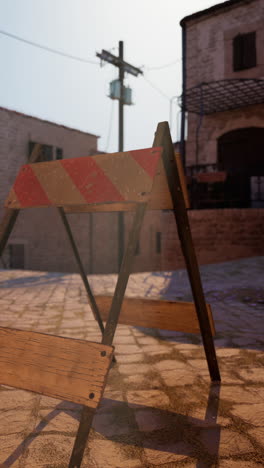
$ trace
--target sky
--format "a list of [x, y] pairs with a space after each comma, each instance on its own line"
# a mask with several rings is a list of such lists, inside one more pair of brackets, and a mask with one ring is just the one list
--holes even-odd
[[[185, 16], [223, 2], [206, 0], [99, 0], [0, 0], [0, 43], [1, 67], [0, 106], [84, 131], [99, 136], [98, 149], [107, 152], [114, 152], [118, 150], [118, 102], [109, 98], [109, 83], [118, 77], [118, 69], [110, 64], [100, 65], [100, 60], [95, 53], [105, 49], [118, 56], [118, 42], [124, 40], [124, 59], [136, 67], [142, 68], [143, 74], [136, 77], [126, 73], [125, 85], [131, 87], [133, 105], [124, 107], [124, 150], [144, 148], [152, 146], [155, 129], [159, 121], [170, 121], [173, 141], [179, 139], [180, 114], [176, 97], [181, 94], [182, 78], [181, 59], [182, 53], [180, 20]], [[82, 61], [59, 55], [18, 40], [2, 33], [7, 33], [38, 44], [85, 60]]]

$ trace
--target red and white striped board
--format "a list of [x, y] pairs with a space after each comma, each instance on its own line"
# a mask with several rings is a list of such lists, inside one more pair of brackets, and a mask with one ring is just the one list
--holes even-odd
[[71, 207], [78, 206], [105, 204], [117, 204], [123, 206], [139, 203], [144, 203], [149, 200], [154, 178], [161, 158], [162, 147], [125, 152], [67, 159], [56, 161], [25, 165], [20, 169], [13, 186], [5, 203], [6, 208], [19, 209], [32, 207], [65, 206]]

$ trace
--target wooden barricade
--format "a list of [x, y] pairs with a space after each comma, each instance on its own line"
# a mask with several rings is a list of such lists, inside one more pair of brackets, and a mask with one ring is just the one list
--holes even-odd
[[[84, 451], [95, 411], [101, 400], [113, 355], [113, 340], [118, 321], [122, 323], [197, 333], [201, 332], [211, 380], [219, 381], [220, 377], [213, 339], [215, 331], [210, 307], [205, 301], [186, 209], [188, 201], [183, 172], [175, 156], [167, 122], [162, 122], [158, 126], [152, 148], [121, 153], [102, 155], [23, 165], [5, 202], [6, 212], [0, 227], [0, 256], [6, 244], [20, 210], [33, 207], [56, 206], [63, 222], [78, 265], [91, 307], [102, 332], [102, 343], [97, 343], [5, 328], [0, 328], [0, 383], [62, 399], [83, 404], [83, 410], [68, 468], [77, 468], [81, 466]], [[184, 303], [136, 298], [124, 298], [141, 227], [146, 209], [172, 209], [174, 214], [195, 303]], [[135, 211], [133, 224], [129, 236], [113, 297], [93, 295], [67, 220], [67, 212], [122, 211]]]

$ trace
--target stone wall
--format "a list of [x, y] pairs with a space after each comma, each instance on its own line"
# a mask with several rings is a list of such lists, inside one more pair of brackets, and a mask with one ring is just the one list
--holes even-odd
[[[245, 0], [243, 3], [223, 8], [213, 13], [189, 20], [186, 24], [186, 90], [204, 82], [209, 82], [227, 79], [240, 78], [264, 78], [264, 2], [260, 0]], [[197, 154], [196, 129], [200, 125], [199, 116], [189, 113], [188, 118], [188, 136], [186, 144], [186, 157], [187, 165], [215, 163], [217, 159], [217, 138], [225, 133], [235, 129], [250, 127], [259, 127], [264, 128], [264, 105], [258, 105], [209, 115], [203, 118], [199, 131], [198, 150]], [[249, 69], [234, 72], [232, 66], [232, 42], [235, 35], [247, 33], [256, 30], [257, 66]]]
[[[95, 135], [88, 134], [6, 109], [0, 108], [0, 217], [2, 217], [4, 201], [13, 183], [21, 165], [27, 163], [29, 143], [31, 141], [62, 148], [64, 158], [89, 155], [97, 153], [97, 139]], [[24, 269], [62, 272], [78, 272], [78, 268], [61, 220], [55, 208], [34, 209], [21, 210], [9, 241], [9, 245], [24, 245]], [[118, 213], [86, 213], [67, 215], [86, 273], [116, 273], [118, 269]], [[139, 250], [135, 258], [134, 269], [139, 271], [143, 270], [148, 271], [160, 269], [161, 261], [161, 253], [157, 253], [155, 238], [156, 232], [161, 230], [161, 212], [148, 212], [145, 217], [139, 244]], [[125, 239], [127, 239], [132, 220], [132, 213], [126, 213], [124, 217], [125, 227]], [[8, 245], [4, 254], [5, 265], [9, 265], [10, 258]]]
[[[264, 210], [258, 209], [241, 210], [229, 209], [225, 210], [216, 210], [188, 211], [195, 245], [200, 263], [211, 263], [230, 260], [237, 258], [264, 254], [263, 240]], [[64, 157], [69, 157], [90, 154], [96, 152], [97, 137], [9, 111], [0, 109], [0, 137], [1, 141], [0, 154], [0, 171], [1, 207], [19, 168], [27, 159], [29, 140], [62, 147], [64, 151]], [[77, 272], [78, 270], [64, 227], [56, 209], [48, 208], [38, 210], [34, 208], [21, 211], [10, 239], [10, 244], [23, 244], [25, 256], [24, 269], [64, 272]], [[118, 269], [118, 213], [90, 213], [67, 215], [85, 268], [87, 273], [116, 273]], [[134, 261], [133, 271], [155, 271], [182, 268], [184, 263], [178, 241], [175, 223], [171, 212], [147, 211], [142, 228], [138, 249]], [[132, 213], [125, 213], [125, 240], [127, 240], [133, 217]], [[8, 263], [8, 249], [6, 249], [5, 258]]]
[[[97, 153], [97, 136], [69, 128], [6, 109], [0, 108], [0, 214], [2, 218], [4, 201], [22, 164], [28, 163], [29, 140], [63, 149], [63, 158], [78, 157]], [[35, 209], [22, 210], [19, 214], [15, 227], [9, 239], [9, 244], [24, 244], [24, 269], [70, 272], [78, 271], [68, 242], [62, 222], [56, 210], [52, 208], [47, 208], [39, 210]], [[87, 272], [93, 271], [93, 266], [97, 265], [99, 271], [112, 272], [117, 270], [117, 226], [116, 219], [118, 214], [99, 214], [69, 215], [69, 219]], [[8, 246], [5, 250], [4, 258], [7, 265], [9, 261]]]
[[[193, 239], [199, 264], [208, 264], [228, 261], [240, 258], [264, 255], [264, 210], [260, 209], [219, 209], [217, 210], [190, 210], [188, 213]], [[163, 242], [162, 247], [163, 251], [161, 269], [164, 270], [170, 270], [185, 267], [184, 260], [181, 251], [174, 219], [172, 213], [168, 212], [163, 212], [162, 232]]]

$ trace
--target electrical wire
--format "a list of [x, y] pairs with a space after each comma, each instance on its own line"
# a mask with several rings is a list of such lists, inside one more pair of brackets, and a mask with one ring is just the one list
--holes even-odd
[[180, 62], [182, 61], [181, 57], [180, 59], [178, 59], [170, 63], [159, 66], [150, 67], [146, 67], [144, 68], [148, 71], [156, 70], [159, 70], [170, 67], [174, 66]]
[[170, 97], [168, 96], [160, 89], [147, 78], [146, 77], [144, 74], [143, 77], [147, 83], [161, 95], [168, 100], [170, 100]]
[[34, 42], [20, 37], [21, 36], [18, 36], [2, 30], [0, 30], [0, 34], [5, 35], [11, 38], [25, 43], [30, 45], [47, 51], [58, 55], [78, 61], [95, 65], [99, 65], [99, 62], [94, 61], [90, 59], [87, 59], [79, 57], [66, 53], [57, 50]]
[[[99, 63], [94, 60], [90, 59], [87, 59], [69, 54], [41, 44], [28, 40], [16, 35], [3, 30], [0, 30], [0, 34], [4, 35], [11, 38], [27, 44], [41, 49], [61, 56], [75, 60], [80, 62], [87, 63], [95, 65], [99, 65]], [[148, 67], [143, 66], [142, 68], [145, 68], [146, 71], [159, 70], [165, 68], [170, 67], [180, 62], [181, 62], [182, 59], [177, 59], [176, 61], [163, 65], [160, 66]], [[113, 50], [117, 48], [115, 48], [110, 49]]]
[[[33, 41], [28, 40], [16, 35], [0, 29], [0, 34], [4, 35], [11, 38], [35, 47], [67, 58], [78, 61], [83, 63], [87, 63], [99, 66], [99, 62], [94, 61], [90, 59], [87, 59], [69, 54], [40, 44]], [[171, 98], [168, 96], [144, 75], [142, 76], [148, 84], [154, 89], [162, 96], [168, 100]], [[143, 67], [147, 70], [156, 70], [172, 66], [182, 60], [179, 59], [171, 63], [160, 66], [154, 67]], [[112, 103], [112, 109], [111, 109], [109, 129], [108, 133], [106, 149], [108, 148], [112, 129], [111, 124], [114, 107]]]

